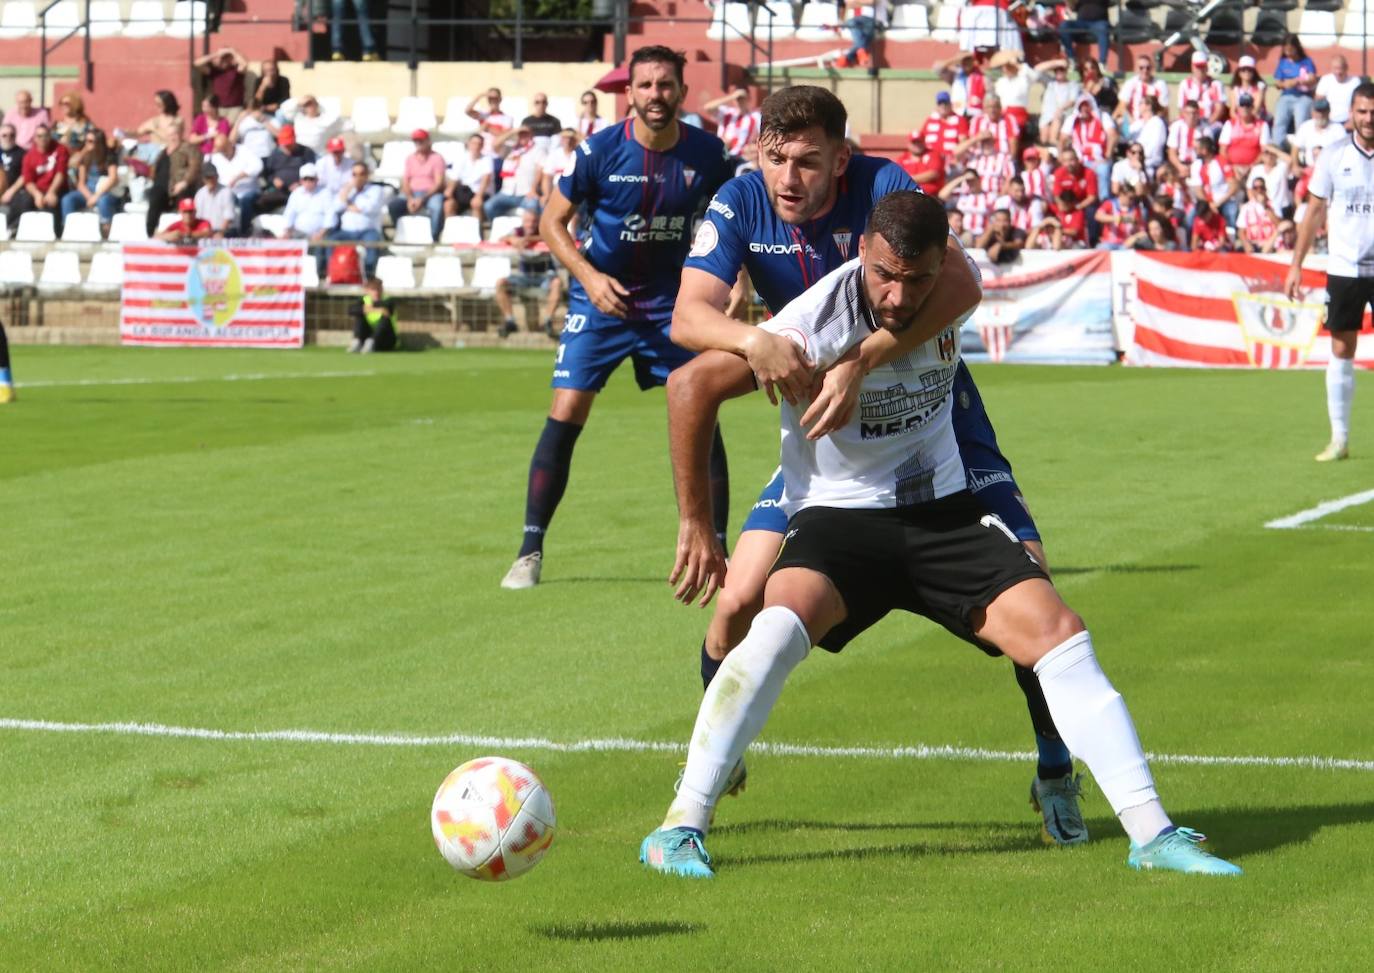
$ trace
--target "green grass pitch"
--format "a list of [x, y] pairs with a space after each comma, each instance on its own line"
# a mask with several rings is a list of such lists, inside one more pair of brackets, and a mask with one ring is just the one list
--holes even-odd
[[[1368, 970], [1374, 915], [1374, 745], [1371, 741], [1373, 533], [1374, 503], [1292, 530], [1264, 530], [1265, 523], [1374, 486], [1374, 387], [1356, 397], [1354, 457], [1326, 467], [1311, 462], [1326, 436], [1322, 375], [974, 366], [991, 414], [1039, 521], [1062, 592], [1088, 620], [1104, 665], [1131, 706], [1147, 750], [1168, 755], [1346, 758], [1365, 768], [1156, 764], [1165, 806], [1247, 870], [1239, 881], [1138, 874], [1125, 867], [1126, 841], [1096, 789], [1085, 800], [1093, 842], [1069, 852], [1043, 848], [1026, 797], [1031, 761], [754, 755], [748, 792], [722, 804], [710, 842], [719, 876], [697, 885], [646, 873], [635, 859], [640, 838], [662, 818], [680, 758], [676, 753], [504, 751], [539, 771], [556, 801], [560, 830], [548, 857], [526, 878], [491, 886], [457, 876], [436, 853], [427, 828], [431, 795], [449, 769], [489, 748], [187, 739], [0, 727], [0, 970]], [[19, 401], [0, 410], [0, 719], [78, 723], [137, 722], [201, 728], [686, 742], [699, 698], [698, 647], [708, 614], [673, 604], [666, 581], [676, 532], [661, 392], [640, 395], [622, 369], [579, 442], [571, 486], [550, 535], [544, 585], [514, 594], [496, 587], [518, 546], [527, 463], [547, 405], [547, 354], [477, 351], [384, 355], [16, 348]], [[817, 651], [792, 678], [763, 739], [824, 747], [936, 745], [1029, 752], [1031, 729], [1007, 662], [990, 660], [920, 619], [892, 616], [837, 658]], [[761, 395], [726, 408], [735, 527], [777, 460], [776, 417]]]

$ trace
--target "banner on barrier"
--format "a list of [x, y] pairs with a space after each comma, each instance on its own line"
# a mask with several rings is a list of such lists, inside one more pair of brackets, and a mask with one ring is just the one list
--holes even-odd
[[301, 240], [206, 240], [188, 247], [156, 242], [125, 244], [122, 249], [124, 269], [120, 317], [121, 342], [126, 345], [279, 348], [300, 348], [304, 342], [304, 291], [302, 270], [307, 244]]
[[1112, 329], [1112, 263], [1108, 251], [1028, 251], [1011, 264], [993, 265], [982, 250], [970, 250], [983, 276], [984, 299], [962, 332], [963, 355], [974, 361], [1041, 363], [1108, 363], [1116, 360]]

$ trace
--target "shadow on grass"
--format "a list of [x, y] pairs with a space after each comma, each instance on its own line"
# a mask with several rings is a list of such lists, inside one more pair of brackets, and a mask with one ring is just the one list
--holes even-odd
[[1067, 567], [1050, 566], [1054, 576], [1083, 575], [1097, 573], [1120, 574], [1163, 574], [1189, 572], [1201, 570], [1201, 566], [1195, 564], [1167, 565], [1141, 565], [1116, 564], [1110, 565]]
[[609, 921], [605, 922], [584, 922], [564, 924], [552, 924], [532, 927], [532, 931], [549, 939], [572, 942], [597, 942], [609, 940], [623, 940], [657, 938], [667, 936], [691, 934], [702, 931], [705, 927], [699, 924], [680, 921]]
[[[1374, 802], [1326, 805], [1302, 805], [1278, 808], [1270, 807], [1219, 810], [1207, 809], [1170, 810], [1170, 816], [1179, 824], [1197, 829], [1208, 835], [1214, 852], [1225, 857], [1242, 857], [1307, 843], [1324, 828], [1374, 823]], [[1106, 829], [1115, 823], [1104, 820], [1096, 825], [1100, 834], [1111, 834]]]

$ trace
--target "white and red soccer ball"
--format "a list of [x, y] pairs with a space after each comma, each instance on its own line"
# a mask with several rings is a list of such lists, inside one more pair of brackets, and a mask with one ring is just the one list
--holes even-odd
[[532, 869], [549, 849], [555, 834], [555, 813], [550, 794], [532, 769], [514, 760], [498, 757], [483, 757], [468, 761], [451, 772], [439, 787], [430, 812], [434, 841], [447, 862], [462, 874], [481, 880], [499, 881], [517, 877]]

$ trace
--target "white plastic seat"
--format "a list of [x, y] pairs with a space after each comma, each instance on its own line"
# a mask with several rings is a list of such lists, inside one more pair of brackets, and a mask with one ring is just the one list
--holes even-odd
[[550, 95], [547, 109], [549, 113], [558, 119], [564, 128], [572, 127], [578, 111], [578, 103], [576, 98], [565, 96], [554, 96]]
[[123, 259], [121, 253], [110, 251], [96, 252], [92, 257], [84, 286], [90, 289], [110, 289], [122, 286], [123, 280]]
[[443, 134], [453, 136], [460, 136], [472, 133], [477, 130], [477, 122], [466, 114], [466, 108], [470, 100], [468, 96], [450, 96], [447, 101], [442, 122], [438, 127], [438, 131]]
[[522, 217], [508, 215], [496, 217], [492, 220], [488, 238], [489, 242], [495, 243], [499, 242], [519, 229], [522, 223]]
[[840, 19], [833, 4], [823, 3], [807, 3], [803, 6], [801, 18], [795, 29], [795, 38], [802, 41], [829, 42], [842, 39], [842, 35], [832, 28], [839, 23]]
[[430, 256], [425, 263], [421, 287], [428, 290], [454, 290], [465, 286], [461, 259], [456, 255]]
[[52, 242], [56, 240], [54, 216], [50, 213], [37, 211], [31, 211], [21, 215], [15, 238], [16, 243], [43, 243]]
[[894, 7], [891, 25], [884, 35], [887, 41], [901, 43], [927, 39], [930, 34], [928, 12], [925, 6], [917, 3], [902, 3]]
[[59, 0], [48, 12], [44, 21], [47, 29], [49, 44], [83, 23], [76, 0]]
[[0, 12], [0, 39], [17, 39], [31, 36], [37, 32], [37, 15], [34, 3], [29, 0], [7, 0]]
[[126, 38], [144, 38], [165, 35], [168, 26], [165, 17], [163, 3], [159, 0], [134, 0], [130, 5], [128, 19], [124, 25], [122, 33]]
[[385, 290], [413, 290], [416, 286], [413, 261], [410, 256], [384, 255], [377, 260], [376, 276], [382, 283]]
[[497, 281], [510, 277], [512, 272], [512, 262], [508, 257], [491, 255], [486, 255], [478, 258], [474, 267], [470, 286], [483, 290], [490, 290], [494, 288]]
[[119, 35], [123, 27], [120, 0], [93, 0], [90, 4], [90, 30], [92, 38], [101, 38]]
[[122, 212], [114, 215], [111, 225], [108, 240], [112, 243], [137, 242], [147, 240], [146, 219], [142, 213]]
[[74, 212], [65, 220], [61, 238], [61, 242], [65, 244], [85, 244], [100, 243], [102, 240], [99, 217], [96, 212]]
[[960, 9], [961, 4], [944, 1], [937, 10], [934, 27], [931, 33], [931, 39], [944, 42], [957, 43], [959, 39]]
[[456, 165], [467, 155], [466, 143], [456, 140], [435, 141], [432, 145], [433, 150], [442, 157], [447, 165]]
[[1297, 32], [1305, 49], [1322, 49], [1334, 46], [1337, 40], [1336, 12], [1303, 8], [1299, 19]]
[[274, 214], [263, 214], [254, 218], [254, 222], [260, 231], [274, 238], [280, 238], [287, 228], [287, 221], [285, 215], [281, 213]]
[[350, 117], [355, 131], [359, 133], [378, 133], [388, 131], [391, 127], [392, 121], [385, 96], [361, 96], [354, 99]]
[[79, 253], [68, 250], [52, 250], [45, 257], [38, 283], [43, 286], [54, 287], [79, 286], [82, 282]]
[[770, 34], [770, 24], [769, 11], [773, 15], [771, 21], [771, 38], [775, 40], [793, 37], [796, 27], [792, 6], [788, 0], [774, 0], [766, 4], [766, 10], [760, 10], [756, 20], [755, 41], [766, 44]]
[[166, 29], [166, 35], [173, 38], [186, 39], [192, 36], [204, 36], [206, 32], [206, 5], [204, 0], [177, 0], [173, 10], [172, 18]]
[[174, 223], [178, 222], [181, 218], [178, 212], [173, 211], [160, 214], [156, 228], [155, 233], [160, 233]]
[[1352, 0], [1345, 13], [1339, 45], [1343, 48], [1356, 51], [1364, 50], [1367, 35], [1374, 39], [1374, 10], [1362, 0]]
[[342, 117], [342, 98], [339, 96], [323, 95], [315, 96], [322, 115], [327, 117], [334, 118]]
[[407, 215], [400, 218], [396, 224], [393, 243], [400, 246], [423, 247], [433, 246], [434, 242], [431, 222], [429, 216], [413, 215]]
[[[510, 117], [517, 126], [529, 113], [529, 99], [522, 96], [503, 97], [501, 111]], [[485, 105], [485, 101], [480, 104]]]
[[480, 222], [477, 217], [469, 215], [456, 215], [447, 218], [442, 229], [440, 241], [441, 245], [475, 246], [481, 243]]
[[750, 36], [748, 4], [733, 2], [717, 2], [711, 23], [707, 29], [707, 38], [718, 42], [723, 39], [737, 41]]
[[9, 237], [9, 229], [7, 216], [4, 214], [0, 214], [0, 241], [8, 241]]
[[400, 102], [396, 119], [391, 131], [407, 137], [417, 128], [432, 132], [438, 126], [433, 101], [429, 96], [419, 96], [417, 97], [403, 97]]
[[307, 251], [302, 259], [300, 284], [303, 288], [310, 289], [318, 288], [321, 282], [319, 277], [318, 268], [314, 254]]
[[34, 283], [34, 277], [32, 255], [29, 251], [11, 249], [0, 252], [0, 284], [30, 285]]
[[412, 143], [408, 141], [390, 141], [383, 144], [381, 157], [373, 177], [378, 180], [392, 180], [398, 183], [404, 173], [405, 160], [415, 151]]

